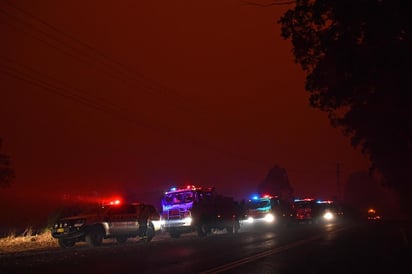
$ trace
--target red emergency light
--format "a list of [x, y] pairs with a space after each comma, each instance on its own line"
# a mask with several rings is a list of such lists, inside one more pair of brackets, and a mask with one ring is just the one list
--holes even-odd
[[111, 197], [113, 198], [108, 198], [103, 200], [102, 203], [103, 206], [110, 205], [114, 206], [122, 204], [122, 198], [118, 197]]

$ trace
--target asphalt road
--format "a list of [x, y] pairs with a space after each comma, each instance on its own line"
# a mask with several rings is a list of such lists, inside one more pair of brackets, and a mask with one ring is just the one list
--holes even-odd
[[0, 274], [61, 273], [90, 273], [94, 274], [121, 273], [285, 273], [410, 273], [412, 230], [411, 222], [383, 222], [342, 222], [337, 224], [321, 225], [298, 224], [290, 227], [274, 227], [243, 225], [240, 232], [236, 235], [220, 233], [201, 238], [194, 234], [187, 234], [178, 239], [173, 239], [164, 234], [157, 235], [152, 242], [146, 243], [130, 240], [124, 244], [118, 244], [113, 241], [106, 241], [101, 247], [93, 248], [81, 244], [72, 249], [57, 248], [45, 250], [0, 255]]

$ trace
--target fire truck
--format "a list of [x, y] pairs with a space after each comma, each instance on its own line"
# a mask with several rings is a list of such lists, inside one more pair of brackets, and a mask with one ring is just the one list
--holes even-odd
[[336, 221], [343, 214], [341, 210], [335, 204], [332, 200], [317, 200], [313, 198], [306, 198], [302, 199], [294, 199], [295, 212], [296, 212], [295, 218], [298, 223], [310, 223], [308, 224], [328, 223]]
[[264, 194], [262, 195], [254, 195], [248, 202], [246, 206], [246, 210], [245, 219], [246, 223], [253, 224], [261, 223], [266, 224], [289, 224], [293, 219], [294, 214], [293, 207], [292, 203], [286, 201], [275, 195]]
[[213, 232], [226, 230], [227, 233], [237, 233], [240, 227], [240, 212], [238, 203], [233, 198], [217, 194], [214, 188], [208, 187], [206, 188], [189, 185], [181, 188], [173, 188], [163, 194], [161, 198], [161, 205], [162, 209], [161, 220], [161, 226], [162, 230], [167, 232], [173, 238], [179, 238], [182, 233], [186, 233], [197, 232], [198, 236], [203, 237]]

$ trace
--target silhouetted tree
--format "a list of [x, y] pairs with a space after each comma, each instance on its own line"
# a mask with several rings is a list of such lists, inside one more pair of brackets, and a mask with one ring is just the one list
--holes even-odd
[[310, 94], [310, 102], [311, 106], [327, 112], [332, 125], [341, 128], [344, 134], [350, 138], [353, 147], [360, 147], [363, 153], [369, 157], [371, 164], [371, 171], [377, 170], [383, 175], [383, 183], [397, 191], [406, 210], [412, 209], [409, 199], [412, 193], [412, 166], [411, 155], [412, 111], [410, 95], [412, 59], [412, 21], [409, 0], [347, 0], [343, 1], [325, 0], [297, 0], [294, 8], [288, 10], [279, 20], [283, 37], [292, 41], [295, 60], [307, 74], [305, 88]]
[[12, 183], [14, 181], [15, 175], [14, 170], [11, 168], [10, 157], [1, 153], [2, 143], [2, 139], [0, 139], [0, 187], [9, 187]]
[[290, 184], [287, 173], [285, 169], [275, 165], [269, 172], [265, 179], [258, 185], [258, 194], [265, 194], [277, 195], [283, 199], [288, 200], [293, 199], [293, 189]]

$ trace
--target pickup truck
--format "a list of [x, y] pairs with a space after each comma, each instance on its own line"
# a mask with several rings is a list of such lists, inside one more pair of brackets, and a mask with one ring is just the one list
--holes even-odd
[[139, 235], [139, 220], [143, 215], [147, 216], [147, 229], [145, 237], [141, 238], [146, 242], [150, 242], [155, 235], [155, 229], [154, 222], [160, 219], [160, 216], [152, 205], [139, 203], [131, 203], [127, 204], [113, 205], [102, 207], [92, 213], [80, 213], [75, 215], [60, 218], [53, 226], [51, 230], [51, 235], [58, 240], [59, 245], [64, 248], [69, 248], [74, 246], [76, 242], [87, 242], [90, 247], [101, 246], [103, 239], [115, 238], [120, 243], [124, 243], [129, 238], [135, 237], [144, 235]]

